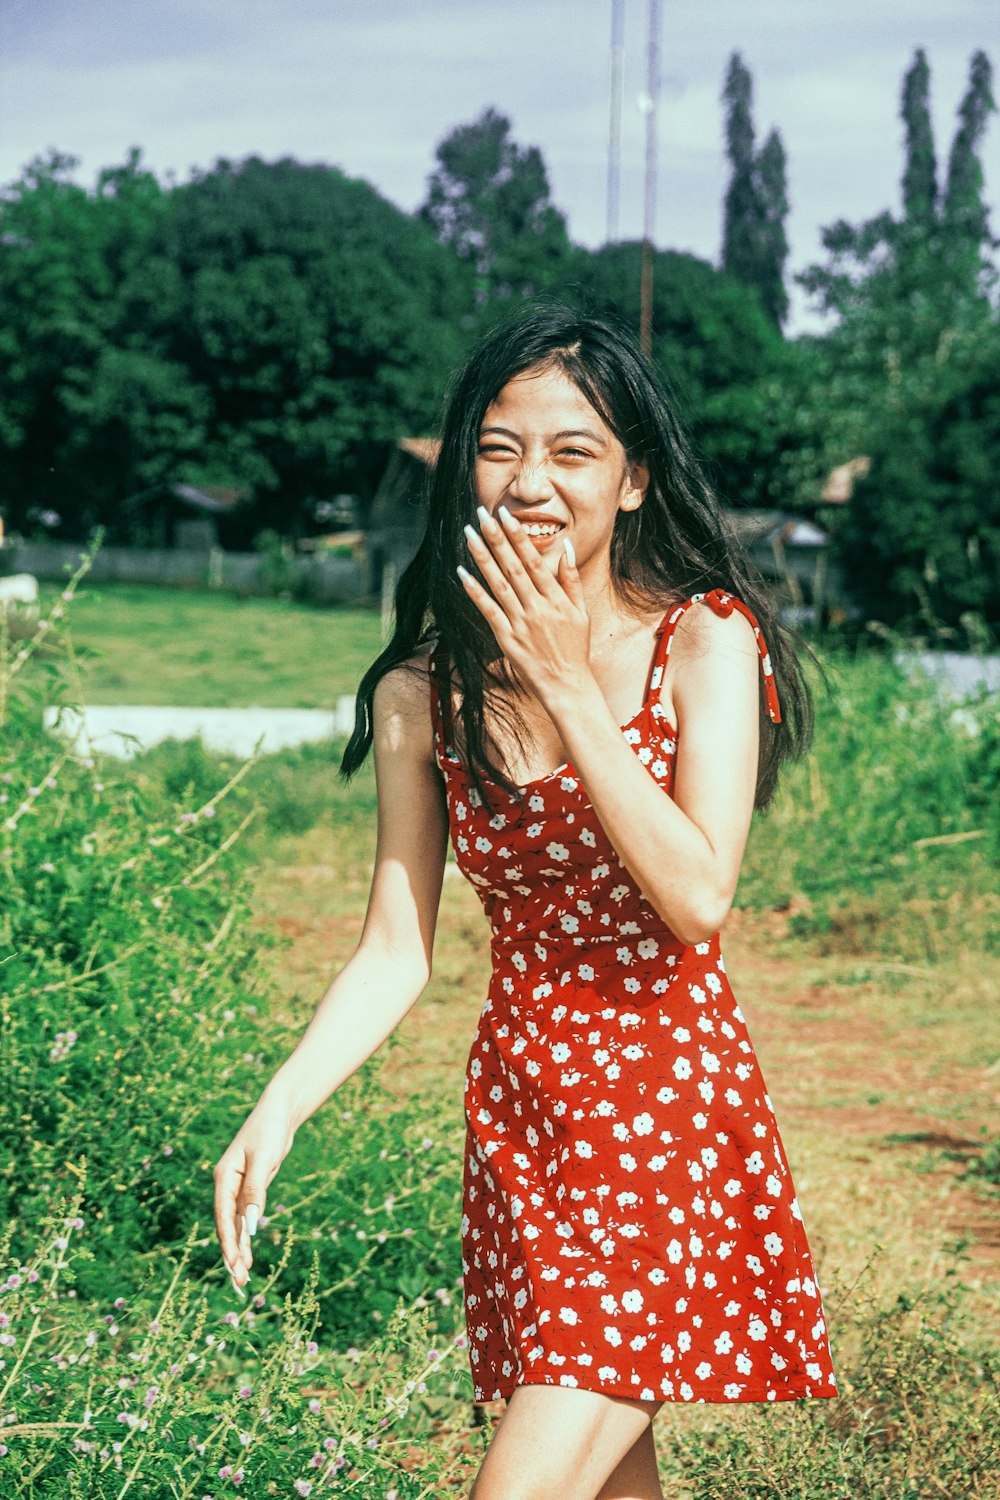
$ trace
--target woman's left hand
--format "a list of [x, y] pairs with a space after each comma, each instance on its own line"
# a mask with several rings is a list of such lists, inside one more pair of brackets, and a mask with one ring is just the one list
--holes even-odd
[[488, 591], [461, 566], [458, 570], [467, 594], [490, 625], [513, 678], [549, 710], [560, 696], [571, 698], [589, 677], [590, 620], [571, 546], [565, 543], [556, 571], [552, 571], [517, 520], [502, 506], [497, 513], [503, 524], [481, 507], [477, 508], [481, 531], [467, 525], [465, 529], [470, 551], [488, 586]]

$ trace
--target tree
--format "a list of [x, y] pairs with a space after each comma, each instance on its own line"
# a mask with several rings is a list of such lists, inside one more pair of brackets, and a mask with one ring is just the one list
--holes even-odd
[[982, 51], [976, 51], [971, 60], [967, 88], [959, 109], [959, 124], [950, 152], [942, 218], [953, 239], [979, 251], [990, 239], [987, 208], [984, 199], [984, 176], [979, 152], [990, 114], [997, 108], [992, 95], [992, 71], [990, 61]]
[[[5, 311], [0, 345], [0, 502], [14, 528], [31, 528], [33, 513], [49, 511], [60, 516], [70, 534], [84, 534], [113, 500], [100, 465], [90, 462], [87, 419], [81, 406], [100, 383], [98, 371], [110, 344], [126, 345], [142, 337], [124, 315], [122, 288], [141, 269], [163, 206], [163, 192], [134, 149], [123, 165], [104, 171], [91, 193], [73, 181], [77, 160], [55, 152], [29, 163], [20, 180], [4, 189], [0, 203], [0, 303]], [[172, 381], [176, 387], [172, 398], [184, 406], [186, 398], [174, 369], [167, 381], [153, 377], [149, 360], [146, 374], [161, 389]], [[130, 393], [133, 413], [141, 399], [138, 389]]]
[[996, 451], [996, 403], [988, 397], [1000, 351], [997, 311], [989, 296], [997, 275], [990, 261], [977, 152], [991, 108], [989, 65], [981, 53], [974, 54], [949, 163], [949, 183], [942, 204], [935, 190], [933, 137], [927, 106], [929, 71], [924, 55], [918, 51], [905, 78], [901, 98], [905, 148], [901, 215], [886, 211], [855, 227], [840, 220], [822, 232], [828, 264], [812, 267], [799, 279], [839, 321], [823, 342], [822, 375], [815, 400], [822, 406], [829, 464], [864, 453], [872, 459], [870, 476], [857, 486], [850, 511], [836, 518], [837, 537], [851, 581], [874, 613], [898, 620], [942, 621], [953, 626], [964, 611], [981, 610], [994, 622], [1000, 617], [1000, 555], [994, 481], [981, 456]]
[[756, 161], [758, 190], [760, 203], [760, 229], [761, 249], [757, 284], [765, 310], [775, 325], [780, 327], [788, 317], [789, 304], [784, 275], [789, 249], [785, 226], [789, 208], [786, 181], [786, 156], [781, 138], [776, 130], [771, 130]]
[[904, 78], [901, 106], [901, 112], [905, 133], [905, 165], [902, 188], [904, 218], [908, 223], [926, 228], [935, 222], [937, 199], [936, 160], [929, 99], [930, 71], [924, 50], [918, 47], [913, 61]]
[[180, 299], [161, 334], [169, 357], [182, 363], [210, 397], [211, 413], [199, 474], [254, 489], [257, 525], [289, 534], [303, 528], [306, 501], [344, 490], [370, 496], [382, 472], [386, 448], [402, 435], [424, 429], [435, 421], [445, 378], [464, 348], [461, 321], [465, 289], [456, 263], [424, 224], [401, 212], [366, 184], [325, 166], [250, 158], [240, 163], [221, 162], [173, 191], [156, 252], [178, 274]]
[[788, 298], [783, 280], [788, 251], [785, 224], [789, 208], [786, 180], [786, 156], [779, 133], [772, 129], [759, 153], [755, 152], [755, 134], [752, 115], [753, 95], [752, 77], [738, 52], [731, 54], [723, 89], [726, 149], [731, 170], [724, 201], [722, 266], [729, 274], [758, 293], [766, 313], [779, 328], [788, 314]]
[[511, 121], [493, 109], [487, 109], [475, 122], [455, 128], [436, 148], [437, 167], [429, 179], [427, 198], [420, 211], [421, 218], [433, 228], [441, 244], [447, 245], [475, 276], [475, 301], [480, 306], [529, 296], [552, 285], [566, 264], [570, 246], [563, 214], [552, 204], [546, 167], [538, 147], [520, 147], [511, 137]]

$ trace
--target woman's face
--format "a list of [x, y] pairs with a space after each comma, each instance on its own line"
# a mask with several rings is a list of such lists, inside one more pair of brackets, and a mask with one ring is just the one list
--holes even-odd
[[476, 501], [492, 515], [503, 505], [522, 523], [535, 546], [555, 570], [566, 539], [571, 541], [580, 575], [594, 577], [610, 570], [610, 542], [618, 510], [635, 510], [641, 503], [649, 474], [641, 465], [629, 465], [623, 446], [576, 385], [558, 368], [537, 367], [512, 379], [487, 409], [481, 427], [475, 473]]

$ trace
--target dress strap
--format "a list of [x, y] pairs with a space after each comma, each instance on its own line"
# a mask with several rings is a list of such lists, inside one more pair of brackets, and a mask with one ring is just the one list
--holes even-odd
[[[436, 750], [443, 751], [447, 746], [446, 736], [451, 733], [450, 692], [450, 684], [443, 682], [439, 654], [439, 640], [433, 644], [428, 657], [428, 669], [430, 706]], [[447, 706], [442, 701], [442, 694], [447, 691]]]
[[766, 702], [769, 716], [774, 723], [781, 723], [781, 711], [769, 652], [755, 616], [741, 600], [719, 588], [703, 593], [698, 593], [667, 611], [657, 629], [658, 642], [647, 696], [651, 696], [661, 685], [677, 623], [692, 604], [705, 601], [719, 617], [727, 617], [737, 610], [746, 617], [753, 628], [759, 654]]

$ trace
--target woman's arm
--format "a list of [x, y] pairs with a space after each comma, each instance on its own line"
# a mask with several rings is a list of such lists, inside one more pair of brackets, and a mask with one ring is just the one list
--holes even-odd
[[430, 977], [434, 935], [445, 864], [448, 828], [443, 785], [434, 760], [426, 674], [398, 668], [381, 679], [374, 696], [374, 752], [378, 807], [377, 847], [368, 907], [358, 947], [325, 993], [296, 1048], [267, 1085], [267, 1096], [287, 1100], [297, 1128], [377, 1050], [416, 1001]]
[[377, 852], [367, 912], [358, 948], [330, 985], [294, 1051], [275, 1073], [251, 1113], [215, 1166], [215, 1219], [221, 1250], [240, 1295], [254, 1261], [250, 1241], [265, 1205], [267, 1190], [292, 1145], [296, 1130], [379, 1047], [417, 999], [429, 977], [447, 842], [447, 814], [442, 780], [435, 764], [427, 675], [397, 668], [381, 680], [374, 696], [374, 744], [378, 807]]
[[707, 941], [721, 927], [734, 898], [754, 804], [759, 743], [758, 652], [751, 625], [738, 611], [722, 619], [707, 607], [693, 606], [678, 624], [670, 656], [669, 686], [678, 741], [673, 798], [666, 795], [627, 744], [597, 682], [591, 677], [574, 696], [555, 694], [546, 705], [612, 846], [648, 901], [683, 943]]
[[671, 931], [686, 945], [709, 939], [722, 924], [734, 897], [754, 803], [758, 753], [758, 653], [751, 625], [738, 611], [723, 619], [708, 608], [694, 607], [679, 621], [670, 658], [669, 684], [679, 736], [674, 797], [667, 797], [628, 746], [589, 665], [589, 618], [578, 572], [567, 555], [553, 574], [516, 523], [504, 529], [482, 519], [482, 537], [470, 541], [494, 597], [466, 574], [465, 589], [486, 618], [517, 678], [537, 697], [549, 715], [620, 860]]

